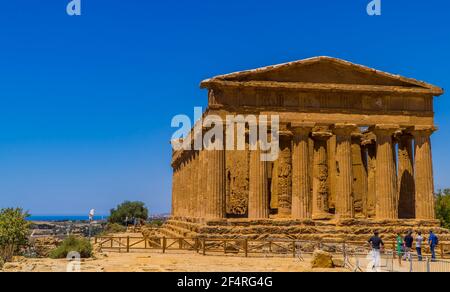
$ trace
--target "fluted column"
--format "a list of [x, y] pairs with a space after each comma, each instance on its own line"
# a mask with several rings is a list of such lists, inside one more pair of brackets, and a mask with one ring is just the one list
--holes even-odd
[[179, 174], [177, 165], [175, 165], [173, 166], [172, 189], [172, 213], [171, 211], [172, 216], [177, 216], [178, 208], [177, 209], [178, 191], [178, 174]]
[[314, 142], [313, 176], [313, 184], [312, 207], [312, 219], [319, 220], [328, 219], [332, 216], [328, 213], [329, 211], [328, 203], [329, 185], [328, 176], [327, 143], [328, 139], [334, 135], [329, 132], [324, 131], [320, 132], [314, 132], [313, 135]]
[[415, 188], [413, 163], [413, 138], [410, 134], [406, 133], [402, 133], [398, 138], [398, 174], [399, 196], [399, 218], [406, 219], [411, 219], [415, 218]]
[[180, 170], [180, 192], [179, 201], [180, 203], [179, 214], [183, 218], [186, 214], [186, 195], [187, 191], [186, 184], [186, 164], [185, 157], [183, 157], [182, 160]]
[[277, 184], [275, 188], [278, 195], [278, 217], [290, 217], [292, 213], [292, 132], [286, 130], [284, 131], [280, 131], [279, 135], [280, 139], [280, 151], [278, 161], [273, 165], [277, 167], [277, 171], [274, 172], [278, 178], [272, 177], [272, 185], [275, 181]]
[[331, 210], [335, 210], [335, 201], [337, 190], [336, 184], [337, 185], [336, 179], [337, 175], [336, 168], [336, 156], [335, 158], [336, 150], [336, 136], [332, 136], [328, 141], [328, 150], [327, 148], [328, 161], [329, 183], [330, 181], [329, 187], [328, 202], [330, 211]]
[[294, 135], [293, 140], [292, 163], [293, 170], [292, 193], [292, 219], [310, 219], [312, 216], [312, 206], [311, 208], [312, 199], [310, 196], [311, 192], [310, 181], [310, 176], [309, 172], [310, 168], [309, 141], [309, 136], [313, 128], [313, 125], [304, 125], [300, 124], [296, 125], [292, 125]]
[[207, 166], [205, 162], [205, 152], [206, 151], [203, 150], [199, 151], [199, 178], [198, 176], [199, 189], [198, 208], [199, 208], [198, 212], [198, 216], [201, 218], [205, 218], [206, 214], [205, 209], [205, 203], [207, 195], [207, 185], [206, 183], [208, 174], [206, 173], [207, 171]]
[[188, 162], [188, 169], [187, 167], [188, 175], [188, 190], [189, 188], [188, 195], [188, 211], [187, 215], [190, 217], [193, 217], [194, 209], [194, 187], [195, 175], [193, 157], [193, 152], [189, 150], [188, 155], [189, 155]]
[[194, 151], [193, 156], [193, 170], [194, 174], [193, 187], [194, 191], [193, 196], [193, 217], [199, 217], [199, 179], [200, 175], [199, 170], [200, 172], [199, 165], [199, 153], [198, 151]]
[[436, 129], [434, 128], [428, 128], [416, 127], [416, 129], [412, 132], [414, 136], [415, 142], [415, 179], [416, 201], [416, 218], [419, 219], [431, 220], [435, 219], [435, 210], [434, 187], [433, 169], [432, 160], [431, 140], [430, 137]]
[[365, 132], [362, 144], [365, 149], [367, 156], [367, 216], [370, 218], [374, 218], [376, 215], [376, 136], [371, 132]]
[[351, 137], [351, 133], [355, 131], [357, 125], [348, 125], [336, 124], [334, 131], [337, 137], [336, 153], [337, 171], [337, 187], [336, 210], [336, 214], [337, 218], [342, 219], [354, 218], [354, 204], [353, 185], [352, 162]]
[[267, 161], [261, 161], [261, 150], [251, 150], [250, 153], [249, 185], [249, 204], [248, 217], [252, 219], [256, 219], [269, 218], [269, 209], [268, 176]]
[[225, 200], [226, 196], [225, 163], [225, 150], [206, 150], [207, 164], [208, 169], [207, 184], [208, 184], [207, 189], [208, 190], [206, 203], [207, 207], [207, 217], [211, 219], [218, 219], [225, 218]]
[[363, 150], [361, 145], [363, 136], [359, 131], [352, 133], [352, 155], [353, 173], [354, 181], [353, 185], [354, 199], [354, 205], [355, 209], [356, 217], [367, 217], [367, 187], [366, 154]]
[[398, 219], [397, 192], [397, 185], [396, 183], [397, 179], [396, 166], [393, 157], [392, 136], [398, 128], [398, 126], [392, 125], [376, 125], [374, 132], [377, 138], [376, 189], [376, 219]]

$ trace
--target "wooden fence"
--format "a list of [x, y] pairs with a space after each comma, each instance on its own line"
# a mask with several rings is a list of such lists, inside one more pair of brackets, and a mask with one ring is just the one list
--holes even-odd
[[[219, 253], [235, 255], [242, 255], [247, 257], [251, 254], [255, 254], [287, 256], [302, 258], [302, 255], [310, 253], [317, 249], [325, 250], [331, 253], [362, 253], [366, 253], [370, 249], [367, 242], [347, 241], [348, 242], [326, 241], [308, 241], [273, 239], [258, 240], [242, 239], [225, 239], [203, 238], [180, 238], [158, 237], [124, 237], [105, 236], [101, 237], [95, 237], [94, 242], [98, 245], [101, 250], [130, 252], [133, 250], [159, 250], [163, 253], [174, 250], [194, 251], [205, 255], [208, 253]], [[441, 243], [435, 251], [441, 259], [446, 259], [450, 258], [450, 243]], [[391, 252], [395, 256], [396, 252], [395, 243], [391, 242], [386, 244], [386, 250]], [[427, 246], [424, 250], [424, 256], [430, 253], [429, 249]]]

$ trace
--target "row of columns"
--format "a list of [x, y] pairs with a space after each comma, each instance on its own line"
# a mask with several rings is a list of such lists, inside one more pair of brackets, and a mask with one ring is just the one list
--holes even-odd
[[[399, 135], [399, 127], [390, 125], [378, 125], [370, 128], [372, 135], [363, 139], [359, 138], [359, 146], [365, 154], [360, 162], [364, 167], [367, 193], [363, 205], [367, 216], [379, 219], [415, 218], [420, 219], [434, 219], [434, 188], [430, 137], [435, 129], [417, 127]], [[290, 213], [292, 219], [329, 219], [329, 179], [333, 179], [335, 214], [337, 219], [355, 218], [354, 167], [354, 160], [352, 156], [352, 147], [356, 125], [338, 124], [332, 126], [331, 131], [313, 132], [314, 123], [291, 124], [292, 140], [292, 199], [291, 210], [283, 210]], [[174, 167], [173, 186], [174, 190], [173, 213], [179, 216], [215, 219], [226, 218], [226, 169], [225, 151], [217, 150], [184, 151], [183, 156]], [[268, 178], [268, 163], [261, 161], [261, 151], [250, 151], [249, 190], [248, 217], [253, 219], [268, 218], [270, 208]], [[335, 150], [333, 154], [336, 165], [332, 178], [327, 178], [330, 174], [327, 149], [328, 139], [335, 135]], [[312, 162], [309, 140], [312, 135], [315, 142]], [[398, 169], [396, 159], [396, 143], [398, 143]], [[314, 173], [311, 181], [311, 169]]]
[[183, 156], [178, 163], [174, 166], [173, 185], [172, 214], [183, 217], [216, 218], [225, 218], [225, 200], [226, 196], [225, 167], [225, 151], [204, 151], [184, 151]]

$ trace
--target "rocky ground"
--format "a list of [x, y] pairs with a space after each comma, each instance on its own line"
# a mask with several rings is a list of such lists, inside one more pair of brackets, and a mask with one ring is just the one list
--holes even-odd
[[[217, 256], [209, 255], [205, 256], [189, 252], [173, 252], [166, 254], [155, 252], [134, 252], [130, 253], [97, 253], [93, 259], [82, 260], [80, 264], [80, 270], [83, 272], [214, 272], [306, 272], [315, 271], [319, 272], [330, 271], [349, 271], [343, 268], [327, 269], [312, 269], [311, 264], [311, 259], [307, 258], [303, 261], [291, 258], [246, 258], [231, 256]], [[28, 259], [21, 257], [16, 257], [14, 262], [5, 264], [3, 272], [62, 272], [67, 270], [67, 260], [38, 259]]]
[[61, 236], [66, 236], [69, 234], [74, 235], [89, 236], [89, 228], [91, 228], [91, 234], [98, 234], [104, 230], [105, 223], [92, 223], [91, 225], [87, 222], [78, 221], [80, 222], [73, 222], [68, 221], [64, 222], [32, 222], [30, 229], [33, 238], [34, 237]]

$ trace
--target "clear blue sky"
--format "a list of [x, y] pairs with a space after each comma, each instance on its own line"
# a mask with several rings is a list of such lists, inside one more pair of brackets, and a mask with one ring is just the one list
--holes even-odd
[[[10, 1], [2, 0], [0, 6], [0, 207], [20, 206], [36, 214], [86, 214], [91, 207], [103, 214], [125, 199], [144, 201], [154, 213], [170, 210], [171, 174], [170, 122], [173, 116], [182, 113], [192, 114], [194, 106], [205, 106], [207, 93], [198, 88], [201, 80], [215, 75], [319, 55], [335, 56], [383, 70], [427, 81], [445, 88], [450, 88], [450, 1], [383, 0], [382, 17], [368, 17], [365, 7], [370, 0], [320, 1], [213, 0], [165, 1], [123, 0], [82, 0], [82, 17], [69, 17], [64, 11], [69, 0], [24, 0]], [[450, 157], [448, 153], [450, 124], [448, 118], [450, 101], [445, 94], [435, 101], [436, 121], [441, 130], [433, 137], [436, 188], [450, 187]]]

